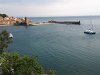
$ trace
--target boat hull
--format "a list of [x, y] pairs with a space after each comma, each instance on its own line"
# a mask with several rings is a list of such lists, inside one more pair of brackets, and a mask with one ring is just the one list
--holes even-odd
[[83, 32], [86, 34], [96, 34], [96, 32]]

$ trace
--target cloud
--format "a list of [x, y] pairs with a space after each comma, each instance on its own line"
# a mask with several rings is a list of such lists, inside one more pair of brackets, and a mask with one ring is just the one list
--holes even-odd
[[22, 4], [27, 5], [27, 4], [31, 5], [29, 4], [33, 5], [31, 4], [38, 5], [42, 5], [46, 4], [44, 5], [52, 4], [60, 2], [67, 2], [71, 0], [0, 0], [0, 4]]
[[0, 12], [8, 13], [9, 15], [20, 16], [71, 16], [76, 15], [74, 16], [79, 15], [99, 15], [100, 13], [100, 8], [99, 10], [100, 4], [99, 5], [100, 1], [98, 0], [9, 0], [3, 1], [5, 0], [0, 0], [0, 10], [1, 8]]

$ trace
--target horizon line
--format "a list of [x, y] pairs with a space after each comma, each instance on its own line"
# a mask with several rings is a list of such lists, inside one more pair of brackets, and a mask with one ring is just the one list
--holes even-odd
[[14, 16], [17, 17], [89, 17], [87, 16], [91, 17], [96, 16], [100, 16], [100, 15], [70, 15], [68, 16]]

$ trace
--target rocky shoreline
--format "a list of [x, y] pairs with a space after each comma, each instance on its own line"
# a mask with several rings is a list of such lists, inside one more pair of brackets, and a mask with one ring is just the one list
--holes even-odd
[[12, 16], [8, 16], [5, 14], [0, 14], [0, 27], [2, 24], [2, 26], [6, 25], [7, 26], [15, 26], [13, 25], [17, 26], [21, 26], [19, 25], [26, 26], [33, 24], [32, 23], [32, 21], [26, 17], [22, 18], [17, 18]]

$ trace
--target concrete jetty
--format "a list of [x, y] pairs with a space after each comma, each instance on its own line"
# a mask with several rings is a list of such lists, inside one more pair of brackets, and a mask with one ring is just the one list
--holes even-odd
[[48, 21], [48, 23], [52, 23], [65, 24], [71, 24], [80, 25], [80, 21], [58, 21], [50, 20], [52, 21]]

